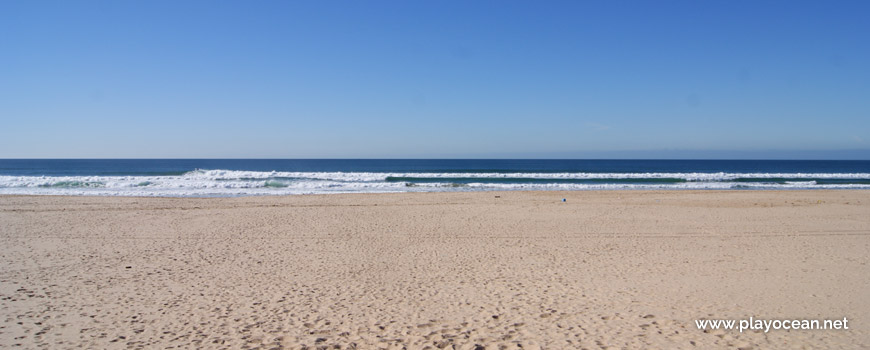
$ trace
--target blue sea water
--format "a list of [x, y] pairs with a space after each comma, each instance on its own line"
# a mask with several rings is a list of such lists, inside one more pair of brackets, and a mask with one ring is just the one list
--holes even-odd
[[870, 189], [870, 161], [770, 160], [476, 160], [290, 159], [110, 159], [88, 160], [0, 159], [0, 194], [86, 195], [163, 196], [228, 196], [365, 192], [409, 192], [522, 190], [687, 189]]

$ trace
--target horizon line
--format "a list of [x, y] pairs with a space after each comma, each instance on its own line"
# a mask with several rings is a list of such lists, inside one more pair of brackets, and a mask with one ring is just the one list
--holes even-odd
[[0, 158], [0, 161], [11, 160], [625, 160], [630, 161], [635, 160], [658, 161], [775, 161], [870, 161], [870, 158], [866, 159], [837, 159], [833, 158], [829, 159], [809, 158], [595, 158], [488, 158], [477, 157], [465, 158], [393, 158], [370, 158], [366, 157], [354, 158], [334, 157], [312, 158], [305, 158], [245, 157], [241, 158], [233, 157], [226, 158], [218, 157], [140, 157], [120, 158], [112, 157], [74, 158]]

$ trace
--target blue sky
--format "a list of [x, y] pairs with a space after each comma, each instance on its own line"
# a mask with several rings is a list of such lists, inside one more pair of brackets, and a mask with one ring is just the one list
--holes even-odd
[[870, 2], [732, 1], [568, 1], [564, 2], [504, 1], [2, 1], [0, 13], [0, 157], [128, 157], [387, 158], [472, 157], [839, 158], [870, 158]]

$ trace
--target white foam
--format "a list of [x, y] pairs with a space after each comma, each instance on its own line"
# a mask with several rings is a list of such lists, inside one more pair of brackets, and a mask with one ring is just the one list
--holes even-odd
[[[870, 179], [870, 173], [504, 173], [389, 173], [367, 172], [270, 172], [219, 170], [196, 170], [181, 175], [161, 176], [0, 176], [0, 194], [74, 195], [117, 196], [228, 196], [368, 192], [472, 191], [491, 190], [601, 190], [626, 189], [870, 189], [869, 184], [819, 184], [814, 181], [789, 181], [785, 183], [757, 182], [732, 182], [739, 178], [771, 179], [775, 178], [798, 179]], [[569, 183], [491, 183], [489, 179], [583, 180], [588, 179], [661, 179], [665, 178], [683, 179], [687, 182], [667, 183], [597, 183], [591, 184]], [[411, 186], [402, 181], [387, 181], [387, 177], [422, 178], [441, 179], [436, 182], [415, 183]], [[457, 184], [450, 182], [453, 178], [480, 179], [471, 183]]]
[[731, 180], [739, 178], [832, 178], [855, 179], [870, 179], [870, 173], [726, 173], [722, 172], [712, 173], [593, 173], [586, 172], [568, 173], [397, 173], [363, 172], [268, 172], [221, 170], [197, 170], [182, 175], [191, 178], [216, 179], [267, 178], [281, 177], [292, 178], [310, 178], [343, 181], [373, 181], [384, 180], [388, 177], [443, 178], [520, 178], [543, 179], [650, 179], [672, 178], [683, 179], [689, 181], [716, 181]]

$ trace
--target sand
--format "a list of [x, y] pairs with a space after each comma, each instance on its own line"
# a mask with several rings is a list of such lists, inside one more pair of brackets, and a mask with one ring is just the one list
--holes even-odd
[[[688, 349], [869, 348], [870, 339], [870, 191], [608, 191], [590, 192], [507, 192], [327, 195], [203, 199], [3, 196], [0, 205], [0, 348], [95, 348], [428, 349], [518, 349], [683, 348]], [[848, 319], [849, 330], [701, 331], [695, 326], [695, 319], [742, 319], [750, 317], [768, 319]]]

